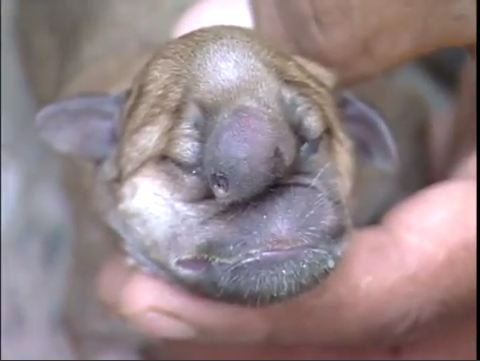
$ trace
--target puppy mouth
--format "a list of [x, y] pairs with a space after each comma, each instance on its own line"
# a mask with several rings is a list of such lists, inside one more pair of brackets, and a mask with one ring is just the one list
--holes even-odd
[[304, 246], [298, 246], [284, 249], [273, 249], [261, 251], [252, 252], [248, 253], [239, 260], [233, 263], [231, 267], [246, 266], [252, 266], [259, 265], [260, 263], [264, 266], [274, 265], [280, 262], [281, 263], [300, 256], [305, 252], [312, 251], [313, 253], [316, 249], [312, 247]]
[[174, 264], [175, 274], [184, 285], [206, 297], [244, 306], [264, 306], [272, 304], [302, 293], [314, 287], [334, 269], [340, 256], [340, 252], [333, 252], [306, 245], [281, 249], [275, 248], [259, 251], [249, 252], [229, 260], [209, 257], [195, 256], [178, 259]]
[[[342, 254], [343, 245], [347, 239], [346, 216], [343, 201], [332, 189], [327, 178], [318, 181], [296, 177], [275, 187], [245, 204], [238, 204], [221, 207], [213, 200], [184, 205], [181, 201], [177, 212], [179, 220], [170, 217], [171, 225], [177, 227], [170, 237], [167, 252], [163, 242], [165, 234], [169, 235], [172, 229], [158, 231], [150, 214], [139, 216], [138, 223], [131, 223], [146, 234], [159, 235], [153, 243], [140, 245], [137, 258], [155, 272], [207, 299], [213, 299], [245, 306], [268, 305], [300, 294], [319, 284], [335, 267]], [[160, 202], [159, 211], [170, 211], [171, 207]]]
[[296, 180], [278, 186], [274, 192], [264, 194], [251, 204], [230, 206], [222, 212], [216, 214], [213, 222], [206, 224], [205, 240], [189, 254], [180, 255], [169, 263], [170, 274], [180, 283], [207, 297], [236, 304], [257, 306], [275, 303], [307, 291], [317, 285], [333, 271], [341, 257], [347, 230], [343, 216], [343, 208], [330, 193], [325, 192], [310, 183]]
[[274, 265], [299, 256], [303, 253], [308, 252], [315, 252], [319, 250], [312, 246], [303, 245], [301, 246], [295, 246], [287, 248], [275, 248], [263, 250], [258, 250], [246, 253], [246, 254], [229, 259], [225, 259], [206, 256], [195, 256], [178, 259], [175, 263], [177, 269], [192, 273], [205, 271], [209, 267], [217, 265], [232, 268], [244, 266], [267, 265]]

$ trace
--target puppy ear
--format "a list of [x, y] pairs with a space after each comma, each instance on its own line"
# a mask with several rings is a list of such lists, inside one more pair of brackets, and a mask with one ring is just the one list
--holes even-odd
[[326, 67], [322, 66], [318, 63], [299, 55], [293, 55], [293, 57], [297, 63], [298, 63], [302, 66], [309, 72], [318, 80], [322, 82], [327, 88], [332, 89], [336, 86], [338, 82], [338, 78], [334, 71]]
[[359, 99], [349, 92], [344, 92], [337, 98], [337, 102], [345, 130], [353, 142], [357, 154], [362, 158], [370, 162], [375, 166], [386, 171], [393, 171], [398, 167], [399, 158], [396, 143], [384, 119], [380, 113], [371, 106]]
[[60, 153], [96, 162], [101, 161], [114, 149], [118, 141], [119, 122], [128, 92], [126, 91], [119, 94], [113, 95], [105, 94], [81, 95], [56, 101], [40, 109], [35, 118], [35, 123], [41, 138], [55, 150]]

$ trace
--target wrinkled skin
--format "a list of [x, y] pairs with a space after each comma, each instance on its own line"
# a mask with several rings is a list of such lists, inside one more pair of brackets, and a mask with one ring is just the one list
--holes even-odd
[[335, 69], [339, 75], [341, 84], [351, 84], [388, 70], [437, 49], [453, 46], [473, 46], [476, 42], [476, 0], [442, 0], [442, 6], [435, 0], [429, 0], [418, 2], [414, 0], [397, 0], [387, 7], [382, 0], [356, 0], [339, 2], [334, 0], [301, 0], [296, 2], [269, 0], [251, 0], [251, 4], [255, 27], [282, 48], [300, 54]]

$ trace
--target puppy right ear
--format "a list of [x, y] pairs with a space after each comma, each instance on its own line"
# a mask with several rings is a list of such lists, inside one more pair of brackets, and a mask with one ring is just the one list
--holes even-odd
[[35, 123], [41, 138], [55, 150], [60, 153], [96, 162], [101, 161], [107, 157], [117, 144], [120, 119], [127, 96], [127, 91], [114, 95], [105, 94], [81, 95], [70, 98], [62, 99], [45, 106], [36, 114]]
[[400, 162], [397, 144], [389, 127], [383, 116], [373, 107], [358, 98], [349, 92], [345, 91], [338, 97], [337, 102], [340, 112], [342, 116], [343, 124], [350, 138], [354, 142], [356, 153], [379, 169], [383, 169], [387, 171], [392, 172], [397, 170]]
[[320, 65], [320, 64], [300, 55], [293, 55], [293, 57], [297, 63], [298, 63], [302, 66], [313, 75], [326, 86], [330, 89], [332, 89], [337, 85], [338, 81], [338, 76], [334, 72], [334, 71], [325, 67]]

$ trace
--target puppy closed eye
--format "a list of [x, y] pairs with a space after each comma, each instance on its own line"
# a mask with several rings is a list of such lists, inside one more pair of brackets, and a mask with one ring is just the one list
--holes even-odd
[[201, 165], [196, 163], [190, 163], [186, 162], [183, 160], [177, 159], [173, 157], [170, 157], [163, 155], [156, 160], [160, 163], [163, 162], [168, 162], [173, 165], [183, 173], [187, 175], [191, 175], [200, 177], [202, 176]]

